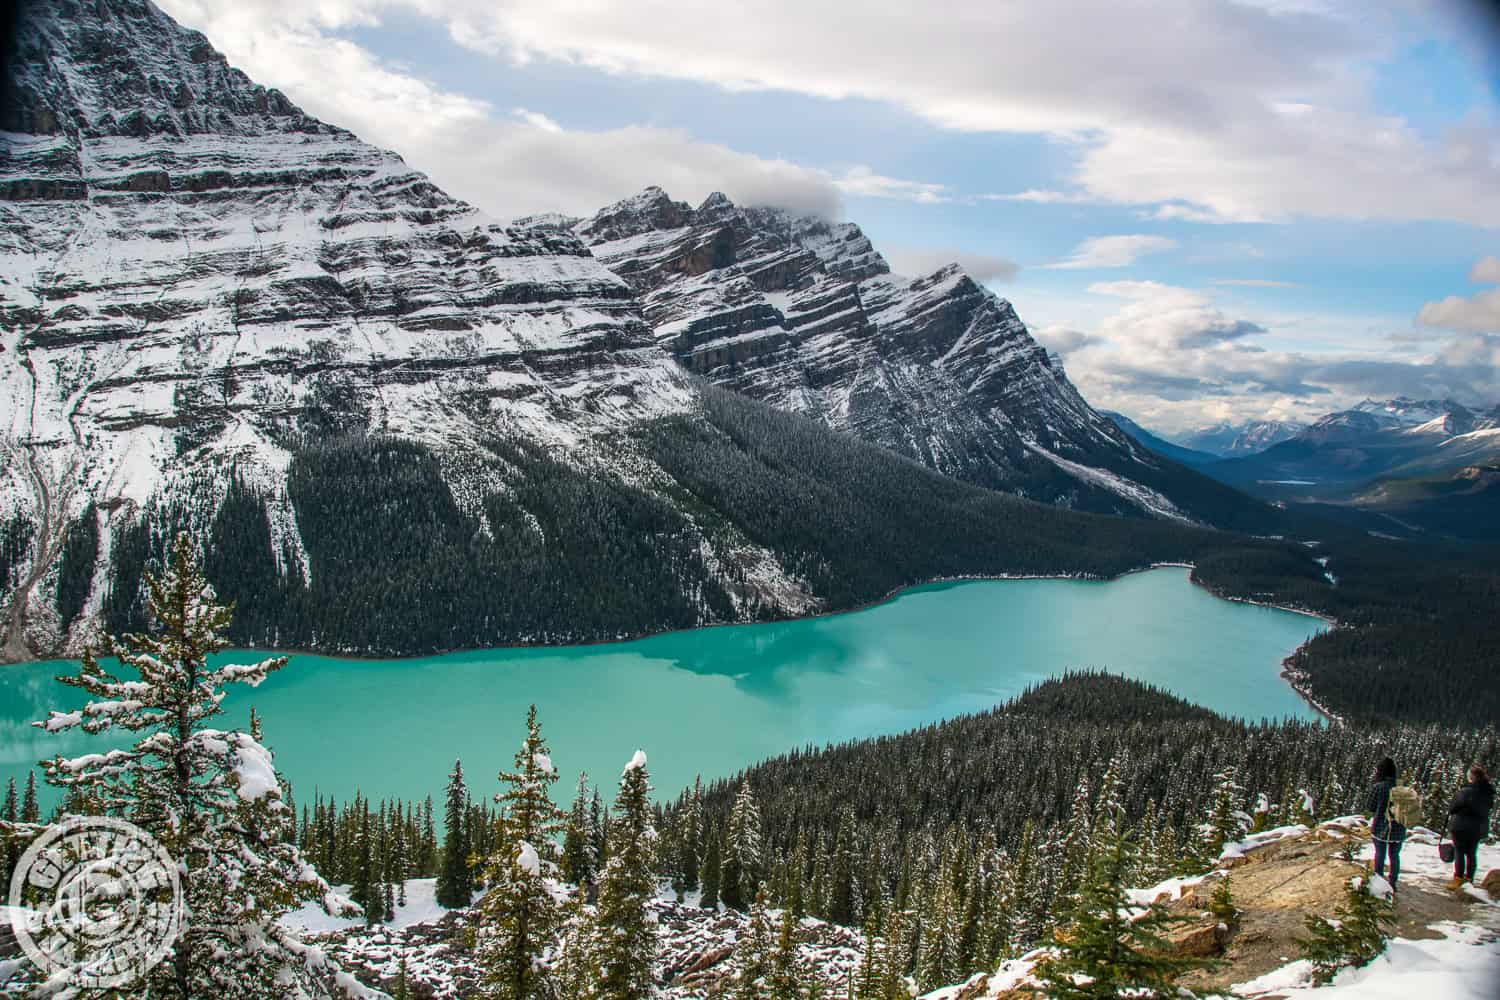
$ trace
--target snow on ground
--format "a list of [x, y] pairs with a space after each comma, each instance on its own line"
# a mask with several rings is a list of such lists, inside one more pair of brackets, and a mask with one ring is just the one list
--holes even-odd
[[[405, 881], [407, 905], [397, 905], [395, 919], [385, 926], [401, 929], [417, 924], [437, 921], [448, 911], [437, 903], [435, 897], [435, 878], [424, 878]], [[305, 933], [318, 933], [355, 928], [365, 925], [362, 918], [345, 918], [330, 916], [316, 903], [309, 903], [287, 914], [280, 921], [282, 925]], [[347, 896], [350, 886], [338, 886], [336, 890]]]
[[1271, 995], [1292, 1000], [1421, 1000], [1432, 997], [1444, 1000], [1494, 1000], [1500, 982], [1500, 938], [1494, 930], [1474, 925], [1444, 922], [1433, 927], [1446, 936], [1432, 940], [1391, 939], [1385, 952], [1366, 968], [1343, 970], [1326, 988], [1311, 987], [1312, 963], [1301, 959], [1254, 980], [1231, 987], [1236, 995], [1250, 997]]

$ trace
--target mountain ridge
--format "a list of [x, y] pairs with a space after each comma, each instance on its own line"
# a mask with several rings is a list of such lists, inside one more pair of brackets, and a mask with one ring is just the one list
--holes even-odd
[[584, 240], [595, 255], [636, 290], [659, 343], [684, 367], [724, 387], [877, 443], [957, 479], [1062, 506], [1099, 512], [1223, 524], [1227, 517], [1251, 517], [1250, 504], [1137, 444], [1082, 398], [1056, 359], [1034, 341], [1009, 302], [993, 294], [954, 264], [914, 277], [898, 277], [856, 224], [794, 215], [777, 209], [737, 206], [717, 192], [695, 208], [652, 186], [581, 221], [553, 220]]

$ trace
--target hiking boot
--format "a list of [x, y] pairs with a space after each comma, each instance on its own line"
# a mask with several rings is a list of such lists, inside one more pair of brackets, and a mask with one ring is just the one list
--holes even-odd
[[1457, 890], [1465, 883], [1464, 879], [1458, 876], [1453, 876], [1446, 885], [1446, 888], [1450, 890]]

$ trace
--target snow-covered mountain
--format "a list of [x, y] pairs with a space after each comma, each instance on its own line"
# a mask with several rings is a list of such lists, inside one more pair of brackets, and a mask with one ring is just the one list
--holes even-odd
[[144, 511], [165, 506], [211, 515], [233, 478], [251, 483], [269, 504], [273, 552], [311, 573], [285, 487], [290, 454], [299, 444], [349, 433], [385, 433], [424, 443], [437, 450], [458, 503], [471, 511], [483, 501], [475, 482], [500, 461], [481, 447], [485, 439], [523, 440], [579, 466], [597, 460], [599, 437], [691, 406], [695, 390], [656, 345], [628, 286], [565, 232], [505, 226], [445, 193], [393, 154], [316, 119], [227, 64], [204, 36], [176, 24], [147, 0], [32, 5], [20, 29], [0, 141], [0, 434], [4, 444], [0, 499], [6, 518], [7, 655], [24, 656], [27, 638], [49, 647], [49, 594], [70, 524], [96, 517], [100, 540], [83, 621], [90, 619], [109, 588], [110, 540]]
[[1376, 480], [1405, 479], [1451, 474], [1465, 467], [1500, 462], [1500, 408], [1474, 408], [1449, 400], [1416, 400], [1400, 398], [1382, 402], [1367, 400], [1352, 408], [1325, 415], [1295, 436], [1258, 454], [1205, 467], [1205, 471], [1230, 483], [1284, 497], [1290, 492], [1320, 499], [1340, 501], [1365, 495]]
[[[544, 217], [506, 226], [441, 191], [425, 176], [235, 71], [200, 33], [180, 27], [147, 0], [60, 1], [26, 8], [0, 123], [0, 660], [77, 651], [101, 626], [118, 631], [143, 625], [138, 580], [185, 526], [208, 543], [210, 580], [237, 604], [236, 642], [345, 652], [410, 653], [519, 642], [576, 641], [853, 606], [932, 577], [1015, 572], [1112, 573], [1189, 552], [1201, 536], [1166, 525], [1116, 528], [943, 479], [864, 442], [704, 385], [673, 358], [716, 376], [733, 354], [757, 360], [737, 389], [875, 436], [911, 432], [893, 443], [952, 472], [993, 464], [1018, 471], [1031, 495], [1078, 506], [1206, 520], [1224, 511], [1262, 520], [1271, 509], [1152, 458], [1086, 406], [1005, 305], [952, 268], [915, 280], [895, 279], [857, 230], [710, 202], [693, 211], [652, 193], [585, 222]], [[1167, 496], [1167, 487], [1201, 491], [1202, 505]], [[872, 562], [866, 539], [879, 536], [886, 549]]]
[[735, 391], [865, 438], [959, 479], [1070, 507], [1211, 521], [1213, 504], [1180, 483], [1184, 471], [1139, 446], [1082, 398], [1056, 360], [1034, 341], [1010, 304], [974, 281], [956, 263], [920, 277], [896, 276], [857, 225], [793, 216], [780, 210], [737, 206], [715, 193], [695, 209], [653, 186], [570, 226], [601, 260], [635, 288], [658, 341], [683, 367]]
[[1308, 425], [1293, 421], [1254, 420], [1236, 423], [1224, 421], [1181, 438], [1181, 444], [1191, 449], [1210, 453], [1222, 457], [1241, 457], [1259, 452], [1291, 438], [1305, 430]]

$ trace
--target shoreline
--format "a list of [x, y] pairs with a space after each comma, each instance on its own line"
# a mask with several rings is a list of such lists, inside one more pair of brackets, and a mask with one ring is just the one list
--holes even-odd
[[[503, 644], [452, 648], [427, 652], [386, 655], [375, 653], [293, 648], [233, 647], [255, 655], [311, 657], [346, 662], [423, 660], [468, 653], [536, 651], [633, 643], [668, 636], [710, 629], [779, 624], [851, 615], [876, 609], [922, 589], [948, 584], [1037, 580], [1106, 583], [1119, 581], [1131, 576], [1163, 569], [1187, 569], [1189, 583], [1216, 599], [1317, 618], [1333, 629], [1339, 626], [1334, 618], [1303, 608], [1273, 604], [1222, 594], [1193, 576], [1196, 565], [1188, 562], [1164, 561], [1135, 567], [1111, 576], [1082, 573], [1031, 573], [971, 574], [936, 577], [894, 588], [880, 597], [852, 607], [752, 621], [715, 622], [702, 625], [600, 639], [558, 643]], [[1279, 678], [1324, 721], [1342, 723], [1342, 719], [1313, 698], [1301, 676], [1288, 668], [1291, 661], [1312, 639], [1303, 641], [1282, 660]], [[47, 659], [37, 658], [0, 664], [0, 669], [30, 663], [73, 661], [78, 657], [66, 655]]]

